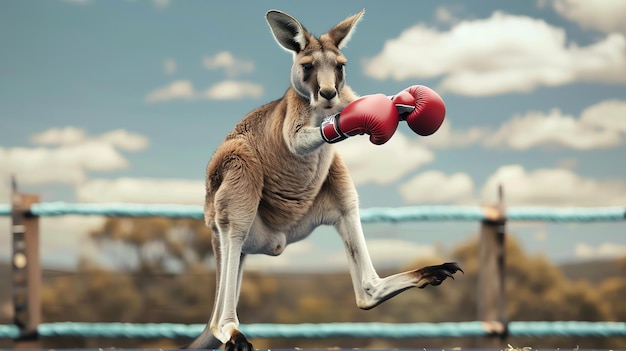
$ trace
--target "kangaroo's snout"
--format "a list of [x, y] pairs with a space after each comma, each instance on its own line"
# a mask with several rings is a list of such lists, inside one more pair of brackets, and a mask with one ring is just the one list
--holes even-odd
[[319, 94], [322, 97], [327, 100], [332, 100], [336, 95], [337, 97], [337, 92], [334, 88], [332, 89], [320, 89]]

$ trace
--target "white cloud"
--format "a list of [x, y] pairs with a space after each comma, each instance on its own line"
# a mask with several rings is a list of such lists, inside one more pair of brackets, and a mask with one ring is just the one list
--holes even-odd
[[626, 135], [626, 101], [608, 100], [589, 107], [582, 112], [579, 118], [563, 114], [559, 109], [553, 109], [547, 113], [541, 112], [530, 112], [522, 116], [516, 116], [511, 120], [501, 125], [499, 129], [485, 138], [484, 146], [493, 147], [507, 146], [514, 149], [521, 150], [542, 146], [557, 146], [583, 150], [614, 147], [623, 143]]
[[448, 120], [444, 120], [444, 122], [435, 134], [419, 139], [421, 144], [429, 147], [442, 148], [465, 147], [476, 143], [484, 139], [484, 137], [490, 133], [489, 128], [479, 127], [473, 127], [462, 130], [453, 130], [451, 124]]
[[461, 19], [456, 15], [461, 12], [462, 8], [458, 6], [438, 6], [435, 11], [435, 18], [438, 22], [446, 24], [452, 24], [457, 22]]
[[109, 203], [158, 203], [179, 204], [200, 205], [204, 205], [205, 187], [204, 180], [162, 179], [140, 178], [118, 178], [116, 179], [91, 179], [81, 184], [76, 187], [76, 194], [79, 201], [84, 202]]
[[407, 138], [404, 134], [397, 132], [388, 142], [382, 145], [374, 145], [370, 143], [368, 136], [356, 136], [336, 144], [336, 148], [343, 158], [355, 183], [359, 185], [369, 183], [388, 184], [399, 179], [403, 176], [421, 166], [434, 161], [434, 154], [419, 143], [416, 136], [415, 140]]
[[444, 7], [439, 6], [441, 7], [437, 7], [435, 14], [435, 18], [440, 22], [445, 23], [449, 23], [454, 22], [455, 18], [454, 17], [450, 11]]
[[37, 134], [31, 136], [31, 140], [34, 144], [43, 145], [69, 145], [78, 143], [84, 141], [86, 138], [86, 134], [83, 129], [77, 128], [70, 126], [62, 128], [52, 128]]
[[170, 75], [174, 74], [177, 70], [177, 65], [175, 60], [171, 58], [167, 58], [163, 63], [163, 68], [164, 72], [168, 75]]
[[[159, 10], [163, 10], [170, 6], [171, 2], [171, 0], [150, 0], [152, 3], [155, 9]], [[141, 2], [143, 1], [137, 0], [128, 0], [126, 1], [133, 2]], [[93, 1], [91, 0], [69, 0], [72, 1]]]
[[512, 206], [524, 205], [535, 206], [622, 206], [626, 201], [626, 182], [620, 179], [610, 180], [600, 180], [585, 178], [567, 169], [540, 169], [532, 171], [527, 171], [520, 165], [508, 165], [501, 167], [492, 175], [488, 178], [482, 190], [482, 199], [488, 203], [495, 202], [494, 194], [499, 184], [503, 184], [504, 190], [505, 204]]
[[263, 92], [263, 87], [255, 83], [241, 81], [227, 80], [216, 84], [207, 90], [204, 95], [207, 98], [215, 100], [230, 100], [246, 98], [258, 98], [262, 96]]
[[624, 21], [624, 14], [626, 14], [626, 2], [622, 0], [596, 0], [592, 1], [582, 0], [555, 0], [550, 2], [558, 14], [580, 25], [581, 27], [596, 30], [607, 33], [616, 32], [626, 33], [626, 21]]
[[127, 160], [110, 144], [101, 142], [92, 141], [84, 143], [59, 147], [54, 149], [40, 147], [34, 148], [17, 147], [13, 148], [0, 148], [0, 178], [8, 179], [14, 173], [22, 184], [44, 184], [48, 183], [75, 184], [83, 181], [86, 177], [86, 171], [110, 171], [122, 169], [128, 166]]
[[566, 158], [558, 161], [556, 165], [559, 168], [563, 168], [572, 170], [576, 168], [577, 167], [579, 163], [578, 159], [574, 158]]
[[76, 145], [80, 143], [91, 142], [102, 142], [129, 151], [140, 151], [146, 149], [149, 143], [148, 139], [141, 135], [127, 131], [123, 129], [119, 129], [104, 133], [99, 136], [88, 136], [86, 132], [82, 129], [70, 126], [62, 128], [52, 128], [40, 133], [31, 136], [31, 142], [38, 145]]
[[485, 145], [489, 147], [500, 147], [504, 145], [517, 150], [525, 150], [540, 146], [558, 146], [576, 149], [610, 148], [619, 145], [622, 141], [622, 136], [618, 130], [594, 128], [583, 123], [573, 116], [563, 115], [561, 111], [556, 108], [547, 113], [541, 112], [530, 112], [523, 116], [517, 116], [500, 126], [499, 130], [485, 138]]
[[242, 81], [227, 80], [217, 83], [202, 93], [196, 92], [191, 82], [187, 80], [180, 80], [171, 83], [167, 86], [154, 90], [146, 95], [145, 100], [148, 103], [163, 102], [173, 100], [190, 100], [201, 99], [224, 100], [229, 100], [247, 98], [257, 98], [263, 95], [263, 87], [255, 83]]
[[622, 245], [614, 243], [605, 242], [595, 247], [591, 245], [584, 243], [580, 242], [576, 244], [574, 249], [575, 257], [583, 259], [613, 259], [622, 257], [626, 257], [626, 245]]
[[565, 114], [560, 110], [555, 108], [547, 112], [537, 111], [531, 111], [521, 115], [517, 115], [502, 124], [495, 130], [488, 127], [471, 127], [463, 130], [453, 129], [451, 123], [447, 118], [438, 131], [431, 136], [418, 139], [421, 145], [432, 148], [445, 148], [464, 147], [480, 143], [486, 147], [499, 148], [503, 146], [518, 150], [525, 150], [538, 147], [556, 147], [585, 150], [616, 147], [623, 144], [626, 140], [626, 100], [605, 100], [584, 109], [578, 117]]
[[110, 144], [124, 150], [131, 151], [140, 151], [145, 149], [149, 146], [149, 142], [148, 138], [138, 134], [129, 132], [123, 129], [117, 129], [103, 134], [96, 139]]
[[411, 204], [438, 203], [466, 203], [472, 200], [474, 191], [474, 185], [472, 180], [466, 173], [456, 173], [448, 176], [442, 172], [436, 171], [428, 171], [417, 175], [408, 181], [402, 184], [398, 188], [399, 192], [406, 202]]
[[212, 57], [209, 56], [204, 58], [203, 61], [204, 66], [209, 69], [224, 69], [229, 77], [234, 77], [244, 73], [250, 73], [254, 71], [254, 64], [252, 61], [240, 59], [235, 58], [229, 51], [223, 51], [218, 53]]
[[170, 0], [153, 0], [153, 3], [156, 9], [161, 10], [165, 9], [165, 8], [169, 7], [170, 3], [171, 3]]
[[190, 100], [194, 98], [195, 94], [194, 90], [193, 85], [190, 81], [186, 80], [179, 80], [173, 82], [167, 86], [157, 89], [147, 94], [144, 100], [149, 103], [160, 102], [179, 99]]
[[490, 18], [458, 22], [448, 31], [441, 31], [421, 25], [414, 26], [406, 30], [397, 38], [387, 41], [381, 53], [366, 62], [365, 74], [378, 79], [392, 78], [396, 80], [443, 77], [439, 90], [470, 96], [483, 96], [517, 92], [528, 92], [540, 86], [557, 86], [579, 81], [626, 84], [626, 38], [620, 34], [613, 34], [587, 47], [568, 42], [564, 29], [552, 26], [540, 19], [495, 12]]
[[580, 118], [580, 121], [588, 125], [606, 129], [619, 131], [626, 134], [626, 100], [607, 100], [591, 106], [582, 111]]
[[[36, 144], [49, 146], [0, 148], [0, 183], [8, 185], [11, 175], [15, 175], [21, 184], [30, 185], [48, 184], [53, 183], [74, 185], [86, 181], [88, 171], [107, 172], [123, 169], [128, 166], [128, 160], [117, 150], [138, 151], [146, 148], [149, 142], [146, 137], [120, 129], [104, 133], [97, 136], [88, 136], [84, 130], [73, 127], [53, 128], [31, 136], [31, 140]], [[0, 195], [8, 194], [8, 187], [0, 186]]]
[[93, 2], [93, 0], [63, 0], [64, 2], [76, 4], [80, 5], [84, 5], [89, 4]]

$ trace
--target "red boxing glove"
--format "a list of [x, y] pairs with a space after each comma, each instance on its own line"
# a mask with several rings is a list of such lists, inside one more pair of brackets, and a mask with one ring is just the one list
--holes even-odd
[[373, 144], [380, 145], [388, 141], [394, 134], [399, 124], [398, 113], [394, 103], [386, 96], [382, 94], [376, 94], [374, 95], [367, 95], [355, 100], [349, 104], [339, 113], [328, 117], [323, 120], [320, 128], [323, 139], [329, 143], [334, 143], [355, 135], [370, 134], [370, 140]]
[[441, 97], [431, 89], [425, 86], [418, 85], [414, 85], [402, 91], [391, 98], [396, 107], [401, 120], [405, 120], [411, 129], [416, 133], [423, 136], [427, 136], [436, 132], [444, 121], [445, 115], [445, 105]]

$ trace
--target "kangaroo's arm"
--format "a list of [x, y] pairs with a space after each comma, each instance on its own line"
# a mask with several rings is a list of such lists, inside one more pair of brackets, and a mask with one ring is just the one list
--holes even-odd
[[[301, 111], [297, 111], [297, 113], [291, 113], [287, 116], [298, 116], [298, 120], [291, 121], [286, 120], [282, 127], [283, 137], [287, 146], [292, 153], [301, 155], [308, 154], [316, 150], [323, 145], [328, 143], [323, 137], [320, 129], [322, 120], [326, 117], [341, 112], [345, 106], [358, 98], [349, 86], [345, 86], [340, 94], [340, 103], [331, 109], [325, 110], [310, 109], [307, 101], [307, 106], [289, 106], [288, 109], [307, 109], [307, 112]], [[292, 94], [296, 101], [303, 99], [294, 91], [289, 91], [288, 94]]]

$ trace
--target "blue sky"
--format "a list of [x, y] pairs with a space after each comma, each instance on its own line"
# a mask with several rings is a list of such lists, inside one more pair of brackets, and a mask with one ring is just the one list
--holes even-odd
[[[423, 139], [403, 125], [393, 139], [383, 146], [368, 145], [367, 138], [352, 138], [339, 144], [358, 187], [362, 207], [432, 204], [485, 204], [494, 201], [497, 184], [503, 184], [509, 206], [626, 206], [626, 45], [626, 3], [620, 0], [587, 2], [578, 0], [508, 2], [496, 1], [425, 1], [410, 3], [400, 1], [316, 2], [270, 1], [264, 2], [51, 0], [47, 1], [0, 1], [0, 198], [8, 199], [10, 174], [16, 174], [22, 190], [41, 194], [43, 201], [175, 203], [202, 205], [204, 168], [218, 144], [243, 115], [257, 106], [280, 97], [288, 87], [291, 56], [276, 45], [263, 16], [272, 7], [290, 13], [319, 36], [341, 20], [365, 7], [366, 13], [346, 49], [348, 84], [359, 94], [380, 93], [392, 94], [414, 84], [428, 85], [439, 92], [447, 104], [446, 122], [437, 134]], [[560, 261], [625, 254], [624, 223], [583, 225], [511, 224], [510, 228], [530, 250]], [[476, 232], [478, 223], [412, 223], [399, 225], [367, 225], [365, 229], [375, 261], [384, 265], [389, 255], [409, 260], [421, 255], [433, 255]], [[68, 217], [42, 220], [44, 263], [72, 266], [78, 254], [76, 248], [87, 230], [102, 223], [102, 218]], [[260, 257], [257, 265], [292, 266], [296, 256], [304, 264], [343, 257], [341, 244], [331, 230], [323, 229], [306, 243], [299, 244], [272, 262]], [[0, 236], [0, 258], [9, 256], [9, 234]], [[399, 254], [398, 247], [409, 248], [407, 254]]]

